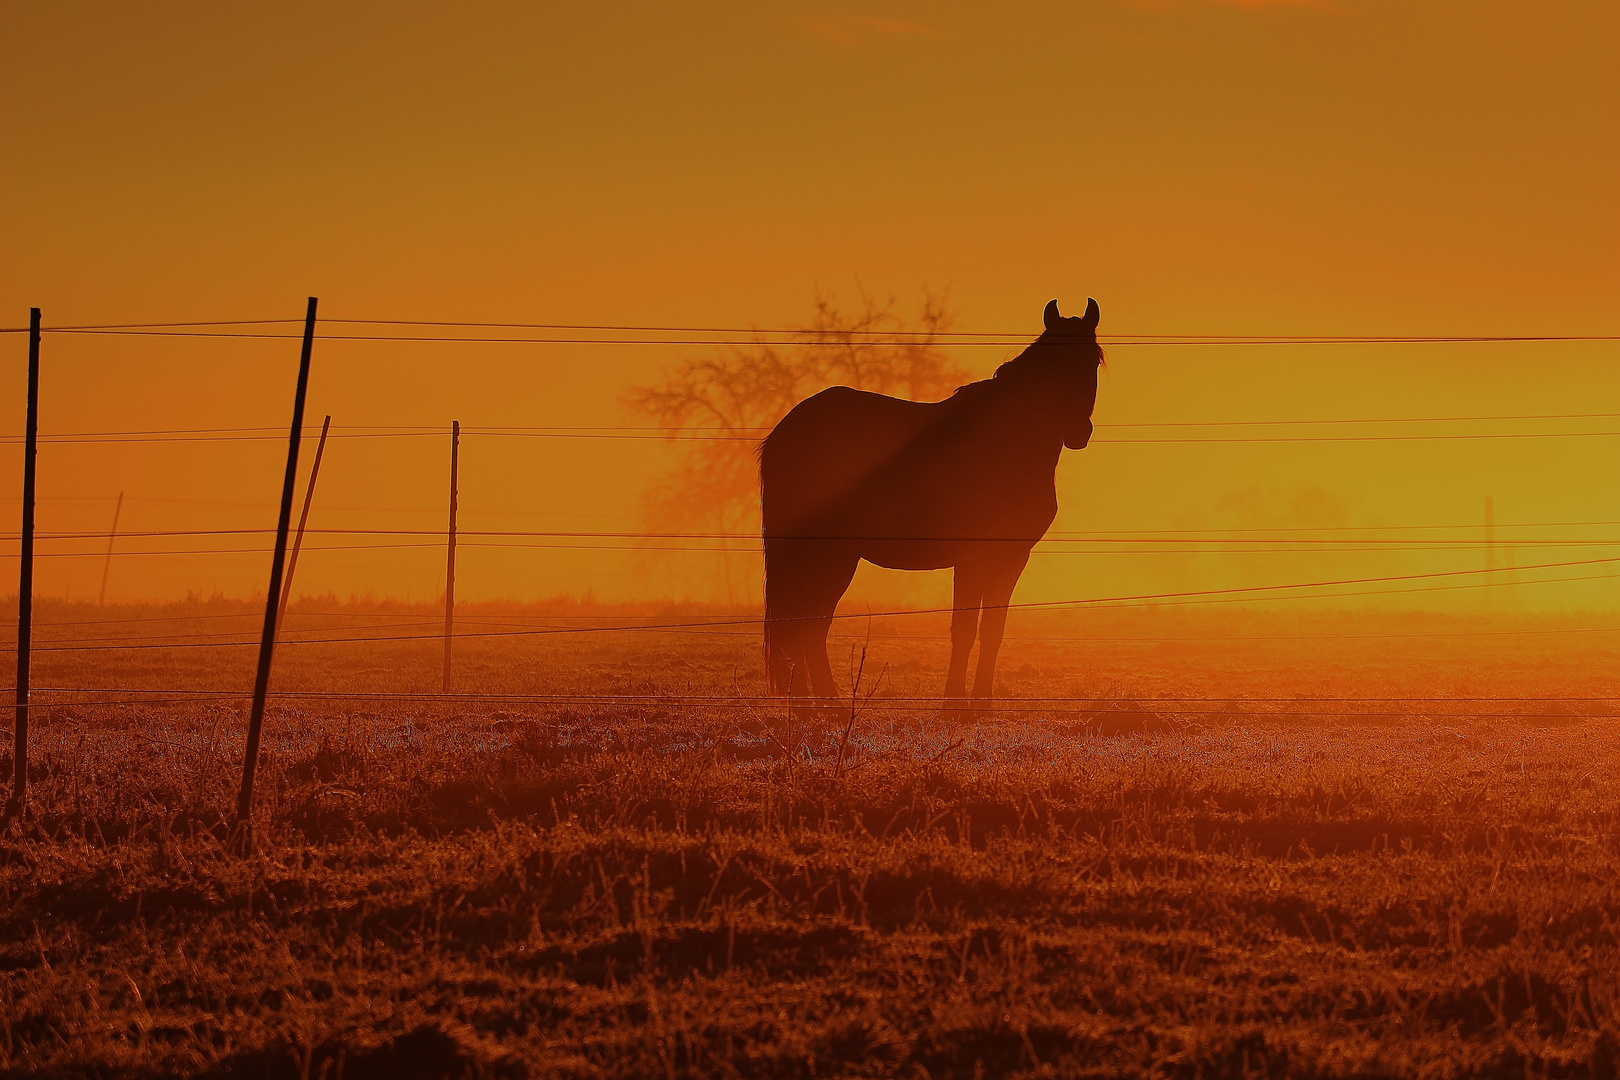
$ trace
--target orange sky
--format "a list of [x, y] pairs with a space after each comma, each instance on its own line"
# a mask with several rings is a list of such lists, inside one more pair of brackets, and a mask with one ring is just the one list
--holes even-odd
[[[0, 12], [0, 89], [3, 325], [20, 325], [34, 304], [51, 324], [299, 315], [313, 293], [324, 315], [768, 327], [805, 321], [813, 295], [949, 287], [965, 329], [1037, 331], [1044, 301], [1101, 301], [1104, 333], [1615, 334], [1620, 286], [1620, 9], [1611, 3], [1101, 1], [1039, 4], [372, 5], [8, 3]], [[1060, 466], [1061, 529], [1346, 525], [1477, 525], [1491, 495], [1502, 537], [1620, 538], [1620, 526], [1512, 531], [1529, 522], [1620, 522], [1620, 437], [1289, 444], [1126, 444], [1119, 423], [1620, 412], [1620, 345], [1115, 348], [1101, 388], [1097, 443]], [[583, 425], [627, 423], [621, 395], [691, 348], [321, 344], [316, 349], [309, 411], [341, 425]], [[297, 344], [47, 336], [41, 428], [62, 432], [286, 424]], [[241, 443], [45, 445], [40, 455], [40, 530], [104, 530], [123, 490], [123, 530], [271, 526], [284, 448]], [[472, 529], [636, 529], [638, 490], [668, 461], [661, 443], [468, 439], [463, 455], [463, 526]], [[1052, 556], [1034, 559], [1018, 598], [1047, 599], [1479, 566], [1479, 552], [1231, 558]], [[458, 595], [716, 596], [712, 557], [486, 548], [462, 553]], [[329, 449], [312, 525], [438, 527], [443, 520], [446, 439], [338, 441]], [[442, 588], [442, 552], [420, 549], [305, 553], [298, 591], [432, 596]], [[108, 595], [122, 599], [263, 589], [268, 558], [260, 555], [127, 556], [115, 564]], [[3, 472], [19, 477], [25, 341], [4, 335]], [[1615, 606], [1620, 584], [1501, 590], [1526, 606]], [[40, 593], [95, 595], [99, 559], [42, 558]], [[1617, 418], [1467, 427], [1469, 431], [1620, 431]], [[1515, 551], [1518, 564], [1620, 553], [1595, 547]], [[986, 374], [1005, 353], [975, 348], [963, 361]], [[900, 584], [871, 574], [860, 586], [875, 596]], [[16, 488], [0, 512], [16, 531]], [[947, 596], [943, 574], [921, 589]]]

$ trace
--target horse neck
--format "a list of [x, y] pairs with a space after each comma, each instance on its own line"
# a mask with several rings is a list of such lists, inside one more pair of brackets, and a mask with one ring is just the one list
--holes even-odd
[[1063, 436], [1058, 417], [1037, 379], [1009, 377], [986, 380], [986, 391], [974, 402], [985, 425], [1007, 444], [1024, 446], [1034, 452], [1050, 452], [1054, 458], [1062, 450]]

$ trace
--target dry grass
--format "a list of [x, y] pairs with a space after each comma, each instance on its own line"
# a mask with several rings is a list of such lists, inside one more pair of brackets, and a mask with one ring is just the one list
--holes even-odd
[[[757, 692], [757, 647], [752, 637], [652, 635], [469, 640], [459, 647], [464, 684], [484, 692], [650, 694], [644, 705], [281, 699], [269, 716], [253, 857], [227, 852], [221, 813], [232, 804], [245, 710], [237, 700], [40, 709], [31, 776], [34, 816], [0, 843], [0, 1071], [35, 1075], [385, 1076], [1615, 1076], [1620, 1051], [1620, 793], [1612, 706], [1530, 699], [1616, 696], [1612, 635], [1361, 638], [1365, 632], [1442, 633], [1457, 621], [1147, 614], [1015, 624], [1015, 631], [1149, 640], [1009, 644], [1006, 712], [984, 725], [940, 724], [898, 700], [933, 686], [943, 646], [908, 627], [873, 626], [866, 685], [878, 687], [839, 753], [842, 721], [808, 729], [774, 708], [683, 703], [677, 695]], [[252, 649], [40, 655], [36, 685], [166, 688], [246, 686]], [[289, 647], [277, 675], [281, 689], [429, 690], [437, 678], [437, 648], [410, 642]], [[191, 606], [186, 613], [188, 634], [242, 627], [242, 608]], [[174, 633], [181, 623], [109, 624], [42, 631], [41, 637]], [[608, 612], [490, 608], [467, 619], [520, 624]], [[95, 615], [47, 610], [60, 623]]]

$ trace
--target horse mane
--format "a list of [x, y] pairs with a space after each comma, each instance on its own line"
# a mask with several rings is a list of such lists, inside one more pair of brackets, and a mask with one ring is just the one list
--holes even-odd
[[[989, 392], [997, 385], [997, 380], [1011, 380], [1027, 373], [1032, 373], [1040, 362], [1052, 356], [1063, 343], [1043, 336], [1034, 341], [1015, 357], [1000, 364], [990, 378], [973, 382], [957, 388], [947, 400], [972, 398]], [[1106, 356], [1100, 344], [1091, 343], [1090, 348], [1094, 350], [1099, 366], [1106, 366]]]

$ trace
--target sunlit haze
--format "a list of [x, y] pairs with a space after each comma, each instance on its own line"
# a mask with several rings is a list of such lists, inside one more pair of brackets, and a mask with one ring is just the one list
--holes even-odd
[[[946, 346], [951, 359], [981, 378], [1036, 336], [1049, 298], [1076, 312], [1096, 296], [1106, 350], [1091, 447], [1062, 455], [1059, 517], [1017, 588], [1024, 602], [1388, 577], [1341, 604], [1472, 610], [1612, 609], [1619, 592], [1620, 520], [1620, 341], [1620, 253], [1620, 9], [1610, 4], [1102, 0], [1080, 4], [343, 5], [5, 5], [0, 93], [4, 327], [41, 308], [45, 326], [284, 318], [267, 339], [45, 333], [41, 369], [37, 594], [78, 599], [98, 594], [116, 499], [124, 497], [107, 598], [245, 597], [266, 588], [269, 534], [171, 534], [275, 527], [305, 297], [319, 296], [321, 317], [780, 330], [808, 323], [818, 296], [853, 311], [865, 290], [910, 318], [927, 294], [944, 295], [957, 330], [1024, 334], [1005, 345]], [[309, 522], [313, 530], [418, 530], [410, 534], [312, 533], [297, 567], [296, 593], [431, 599], [443, 590], [450, 421], [461, 421], [459, 598], [758, 601], [759, 555], [647, 550], [646, 533], [645, 496], [681, 449], [651, 433], [579, 430], [646, 427], [626, 399], [679, 361], [726, 352], [714, 346], [347, 341], [321, 336], [314, 348], [308, 419], [334, 418]], [[1132, 335], [1576, 337], [1577, 341], [1301, 344], [1110, 344]], [[845, 604], [949, 599], [949, 571], [915, 575], [864, 568]], [[26, 334], [4, 336], [3, 474], [20, 478]], [[175, 441], [52, 441], [69, 433], [171, 432]], [[473, 336], [624, 338], [612, 332], [484, 331]], [[1487, 569], [1498, 586], [1413, 574]], [[19, 503], [14, 486], [0, 510], [15, 538]], [[321, 335], [384, 332], [322, 321]]]
[[1620, 8], [1614, 0], [1120, 0], [611, 3], [4, 0], [0, 12], [0, 634], [8, 704], [0, 740], [0, 1077], [707, 1080], [765, 1077], [1044, 1080], [1071, 1077], [1616, 1077], [1620, 1038]]

